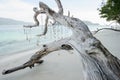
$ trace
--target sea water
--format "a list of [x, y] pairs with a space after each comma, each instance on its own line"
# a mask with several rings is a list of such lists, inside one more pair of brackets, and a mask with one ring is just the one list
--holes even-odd
[[[33, 49], [38, 47], [43, 44], [46, 44], [51, 42], [56, 41], [63, 38], [71, 36], [72, 34], [71, 30], [68, 28], [60, 25], [50, 26], [48, 27], [48, 31], [46, 35], [44, 36], [38, 37], [35, 35], [41, 34], [42, 34], [42, 33], [44, 30], [44, 26], [40, 26], [36, 27], [29, 29], [31, 28], [24, 28], [23, 25], [0, 25], [0, 57], [6, 55], [13, 54], [11, 53], [16, 53], [22, 51]], [[101, 28], [105, 26], [95, 25], [88, 25], [89, 29], [92, 31], [97, 30], [97, 28]]]
[[24, 28], [23, 25], [0, 25], [0, 56], [7, 55], [12, 53], [16, 53], [20, 51], [28, 50], [33, 49], [39, 47], [39, 45], [45, 44], [50, 42], [60, 40], [58, 39], [64, 38], [71, 35], [72, 34], [70, 30], [66, 27], [62, 28], [64, 27], [59, 25], [55, 26], [50, 26], [48, 27], [48, 31], [46, 35], [44, 36], [38, 37], [35, 35], [42, 34], [44, 30], [44, 26], [40, 26], [33, 28], [29, 29], [31, 28]]

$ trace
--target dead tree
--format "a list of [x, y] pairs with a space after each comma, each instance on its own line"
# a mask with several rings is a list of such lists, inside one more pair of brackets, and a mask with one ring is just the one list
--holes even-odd
[[[43, 57], [54, 51], [65, 50], [67, 51], [71, 50], [75, 50], [80, 54], [82, 63], [83, 63], [84, 72], [85, 80], [120, 80], [120, 60], [111, 54], [102, 44], [99, 40], [95, 38], [89, 30], [86, 24], [85, 24], [80, 20], [79, 19], [66, 16], [60, 13], [63, 10], [61, 6], [57, 7], [59, 8], [59, 12], [58, 13], [53, 10], [46, 5], [45, 3], [41, 2], [39, 3], [40, 7], [40, 11], [43, 12], [39, 14], [46, 14], [49, 18], [54, 20], [59, 23], [65, 26], [70, 28], [71, 29], [73, 33], [71, 37], [67, 38], [54, 42], [44, 45], [43, 44], [43, 48], [35, 53], [27, 63], [24, 64], [33, 64], [28, 67], [33, 67], [36, 62], [38, 61]], [[59, 5], [61, 4], [60, 0], [56, 0], [58, 6]], [[6, 74], [4, 70], [4, 73]]]

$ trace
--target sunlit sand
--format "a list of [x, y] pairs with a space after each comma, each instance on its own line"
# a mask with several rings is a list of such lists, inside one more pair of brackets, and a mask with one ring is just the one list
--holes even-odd
[[[83, 74], [82, 69], [83, 71], [81, 60], [79, 54], [75, 51], [74, 50], [73, 54], [66, 51], [62, 51], [62, 50], [58, 52], [54, 52], [43, 58], [44, 61], [45, 62], [39, 65], [37, 65], [32, 69], [28, 68], [11, 73], [6, 75], [2, 75], [2, 71], [5, 69], [7, 69], [15, 67], [20, 65], [24, 63], [29, 60], [29, 59], [38, 49], [34, 49], [36, 50], [31, 50], [27, 51], [20, 53], [22, 52], [12, 55], [6, 56], [0, 59], [0, 80], [83, 80]], [[102, 30], [95, 35], [104, 45], [111, 53], [119, 58], [120, 58], [119, 52], [120, 48], [120, 32], [117, 32], [109, 30]]]

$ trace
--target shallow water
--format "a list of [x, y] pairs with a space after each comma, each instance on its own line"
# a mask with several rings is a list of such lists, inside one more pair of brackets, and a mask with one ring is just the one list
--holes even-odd
[[41, 34], [43, 32], [44, 28], [43, 26], [38, 26], [40, 27], [30, 29], [28, 28], [23, 28], [23, 26], [21, 25], [1, 25], [0, 28], [0, 56], [2, 56], [8, 54], [15, 53], [17, 52], [26, 50], [31, 49], [38, 47], [40, 47], [36, 45], [39, 44], [37, 43], [42, 44], [48, 43], [65, 37], [66, 37], [71, 35], [71, 31], [68, 28], [64, 27], [66, 28], [62, 28], [62, 26], [57, 25], [57, 27], [55, 26], [51, 27], [51, 26], [48, 27], [48, 31], [46, 35], [44, 36], [38, 37], [35, 35]]
[[[7, 54], [7, 55], [12, 53], [16, 53], [22, 51], [32, 49], [39, 47], [40, 46], [37, 46], [38, 42], [40, 44], [38, 45], [47, 43], [57, 40], [58, 40], [62, 38], [64, 38], [70, 36], [72, 34], [71, 30], [66, 27], [64, 27], [60, 25], [54, 26], [50, 26], [48, 27], [48, 31], [46, 35], [41, 37], [36, 37], [36, 35], [41, 34], [43, 32], [44, 28], [44, 26], [40, 26], [35, 28], [30, 29], [28, 28], [23, 28], [23, 25], [0, 25], [0, 56], [3, 56]], [[105, 26], [93, 25], [88, 25], [91, 31], [93, 31], [97, 29], [97, 28], [101, 28]]]

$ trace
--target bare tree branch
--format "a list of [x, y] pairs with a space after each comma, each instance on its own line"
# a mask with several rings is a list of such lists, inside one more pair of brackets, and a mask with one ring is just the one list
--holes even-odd
[[38, 60], [40, 61], [37, 61], [33, 63], [26, 64], [26, 63], [17, 67], [12, 68], [7, 70], [4, 70], [2, 73], [3, 75], [11, 73], [19, 70], [24, 69], [28, 67], [33, 68], [30, 66], [33, 66], [36, 62], [36, 64], [40, 64], [43, 63], [43, 60]]
[[58, 13], [62, 15], [63, 15], [63, 7], [60, 0], [55, 0], [57, 4], [59, 10]]
[[68, 17], [70, 17], [70, 11], [68, 11]]
[[103, 28], [99, 29], [93, 33], [95, 34], [102, 30], [106, 29], [107, 30], [111, 30], [115, 31], [120, 32], [120, 30], [116, 29], [108, 28]]
[[[35, 24], [33, 25], [28, 25], [23, 27], [27, 27], [30, 28], [39, 26], [39, 22], [37, 18], [39, 14], [41, 14], [45, 13], [44, 10], [39, 10], [35, 7], [34, 9], [33, 7], [33, 10], [35, 13], [33, 17], [35, 22]], [[62, 15], [63, 13], [63, 8], [61, 3], [60, 0], [55, 0], [59, 9], [58, 13]], [[45, 28], [43, 33], [36, 36], [42, 36], [46, 34], [47, 32], [47, 26], [49, 18], [47, 15], [45, 22]], [[54, 22], [54, 23], [51, 24], [54, 25], [56, 24], [56, 22], [53, 18]]]
[[45, 22], [45, 28], [43, 33], [36, 36], [41, 36], [46, 35], [46, 34], [48, 30], [48, 21], [49, 19], [47, 15]]
[[33, 10], [35, 13], [33, 17], [35, 22], [35, 24], [33, 25], [26, 25], [23, 27], [27, 27], [30, 28], [39, 26], [39, 22], [37, 18], [39, 14], [43, 14], [46, 13], [42, 10], [38, 10], [35, 6], [35, 8], [33, 8]]
[[38, 63], [36, 64], [40, 64], [44, 61], [39, 59], [41, 59], [41, 58], [51, 53], [52, 52], [61, 50], [65, 50], [70, 51], [68, 50], [73, 50], [72, 46], [68, 43], [71, 39], [69, 38], [65, 38], [67, 39], [58, 40], [60, 41], [50, 43], [46, 45], [43, 45], [43, 48], [42, 48], [33, 55], [30, 59], [30, 60], [27, 61], [27, 62], [20, 66], [16, 67], [6, 70], [5, 69], [2, 73], [3, 75], [11, 73], [25, 68], [30, 67], [30, 68], [34, 67], [35, 64]]

